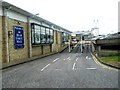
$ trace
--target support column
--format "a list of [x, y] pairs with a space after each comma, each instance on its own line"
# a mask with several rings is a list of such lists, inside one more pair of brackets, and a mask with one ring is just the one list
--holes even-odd
[[2, 36], [3, 41], [2, 45], [3, 44], [2, 46], [4, 47], [2, 47], [3, 55], [3, 62], [5, 63], [6, 62], [10, 62], [9, 48], [8, 41], [8, 20], [7, 11], [9, 11], [4, 8], [6, 7], [3, 7], [3, 11], [2, 24], [3, 30], [2, 28], [3, 33], [2, 31], [3, 38]]
[[27, 18], [28, 30], [27, 29], [28, 33], [28, 37], [27, 35], [28, 39], [28, 57], [31, 58], [32, 56], [32, 46], [31, 35], [32, 37], [31, 33], [31, 29], [30, 18], [28, 16]]
[[101, 46], [98, 46], [98, 54], [100, 57]]
[[[2, 56], [2, 41], [3, 43], [2, 34], [2, 16], [0, 16], [0, 68], [2, 68], [2, 59], [3, 61]], [[1, 2], [0, 1], [0, 3], [1, 3]]]
[[62, 49], [62, 32], [58, 32], [58, 44], [57, 48], [58, 46], [58, 51], [61, 51]]
[[100, 53], [101, 49], [101, 46], [98, 46], [98, 50]]
[[95, 46], [93, 42], [91, 42], [92, 52], [95, 52]]

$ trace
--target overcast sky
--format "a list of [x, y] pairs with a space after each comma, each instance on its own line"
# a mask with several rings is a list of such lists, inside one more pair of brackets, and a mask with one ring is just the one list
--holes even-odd
[[40, 13], [39, 14], [39, 16], [62, 27], [67, 29], [71, 31], [82, 31], [91, 30], [95, 25], [94, 20], [98, 20], [97, 26], [98, 26], [100, 34], [106, 34], [114, 32], [118, 32], [118, 1], [120, 0], [3, 0], [21, 8], [34, 14]]

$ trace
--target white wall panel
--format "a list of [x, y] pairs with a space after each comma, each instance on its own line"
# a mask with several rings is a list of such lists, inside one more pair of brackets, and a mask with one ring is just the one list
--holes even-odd
[[50, 26], [45, 23], [42, 23], [43, 26], [50, 27]]
[[25, 16], [16, 12], [12, 11], [8, 11], [7, 16], [10, 18], [24, 22], [27, 22], [27, 16]]
[[2, 10], [2, 6], [0, 4], [0, 16], [4, 15], [3, 14]]
[[36, 20], [32, 18], [30, 18], [30, 23], [35, 23], [41, 25], [41, 22]]

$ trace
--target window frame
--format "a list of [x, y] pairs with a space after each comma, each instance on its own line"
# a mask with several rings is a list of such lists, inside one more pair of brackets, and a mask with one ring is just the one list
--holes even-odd
[[[49, 33], [47, 37], [47, 29], [46, 32], [46, 43], [49, 44], [50, 42], [50, 37], [49, 38], [50, 33], [50, 28], [45, 28], [48, 29], [49, 29]], [[49, 39], [49, 41], [47, 43], [48, 37]]]
[[[49, 45], [49, 44], [53, 44], [54, 43], [54, 30], [52, 28], [48, 27], [34, 23], [31, 23], [31, 33], [32, 35], [31, 35], [31, 40], [32, 42], [31, 42], [32, 45]], [[40, 43], [37, 43], [35, 42], [35, 25], [39, 26], [40, 27]], [[47, 42], [48, 37], [47, 37], [46, 29], [49, 29], [49, 35], [50, 35], [50, 30], [52, 30], [52, 36], [53, 38], [52, 38], [53, 41], [51, 43], [49, 38], [49, 42]], [[41, 35], [42, 29], [41, 29], [42, 27], [45, 28], [45, 36], [46, 36], [46, 40], [45, 40], [45, 43], [42, 43], [41, 38], [43, 36]], [[34, 39], [33, 39], [34, 38]], [[34, 40], [34, 41], [33, 41]]]
[[69, 34], [65, 32], [62, 32], [62, 43], [64, 44], [69, 41]]
[[[50, 38], [49, 42], [50, 44], [54, 43], [54, 31], [51, 27], [49, 31]], [[52, 37], [52, 42], [50, 42], [51, 40], [51, 35]], [[52, 36], [51, 34], [50, 30], [51, 31], [52, 29]]]

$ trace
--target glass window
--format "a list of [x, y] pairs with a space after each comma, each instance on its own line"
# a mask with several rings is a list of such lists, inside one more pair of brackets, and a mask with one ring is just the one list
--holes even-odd
[[48, 27], [43, 26], [32, 23], [31, 25], [32, 33], [32, 44], [46, 44], [53, 43], [53, 30]]
[[45, 31], [45, 27], [41, 27], [41, 43], [46, 43], [46, 38]]
[[64, 42], [66, 42], [66, 33], [64, 33]]
[[62, 43], [66, 42], [65, 41], [65, 34], [66, 33], [62, 32]]
[[34, 29], [34, 25], [32, 25], [32, 43], [36, 43], [34, 41], [35, 33]]
[[49, 34], [50, 36], [50, 32], [49, 28], [46, 28], [46, 43], [49, 43], [50, 41], [50, 37]]
[[63, 43], [70, 41], [69, 40], [69, 34], [68, 34], [64, 32], [62, 34], [62, 39]]
[[70, 41], [69, 40], [69, 34], [66, 34], [66, 42]]
[[35, 26], [35, 43], [38, 44], [40, 43], [40, 26], [36, 25]]
[[50, 37], [49, 35], [50, 39], [50, 43], [53, 43], [53, 31], [54, 30], [50, 29]]

